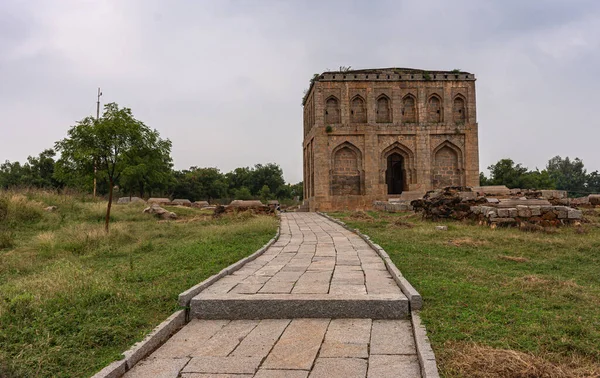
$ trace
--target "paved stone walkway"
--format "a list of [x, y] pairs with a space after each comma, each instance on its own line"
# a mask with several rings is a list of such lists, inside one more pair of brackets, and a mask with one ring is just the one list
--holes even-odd
[[382, 260], [368, 244], [355, 234], [315, 213], [283, 213], [281, 221], [281, 234], [279, 240], [262, 255], [234, 273], [219, 280], [191, 301], [192, 316], [208, 319], [278, 318], [317, 317], [404, 318], [408, 312], [408, 301], [387, 270]]
[[410, 320], [403, 308], [408, 302], [387, 271], [381, 259], [362, 239], [338, 225], [314, 213], [282, 214], [280, 239], [261, 256], [234, 273], [221, 279], [192, 300], [192, 314], [195, 318], [152, 354], [126, 373], [125, 377], [205, 378], [210, 377], [256, 377], [261, 378], [376, 377], [415, 378], [421, 376]]

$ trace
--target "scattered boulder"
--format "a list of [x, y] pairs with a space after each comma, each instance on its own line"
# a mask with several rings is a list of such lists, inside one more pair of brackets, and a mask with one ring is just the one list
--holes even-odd
[[448, 231], [448, 226], [444, 225], [439, 225], [441, 226], [436, 226], [436, 230], [441, 231]]
[[251, 208], [255, 207], [258, 208], [266, 206], [260, 201], [258, 200], [234, 200], [228, 205], [231, 207], [240, 207]]
[[171, 203], [170, 199], [168, 198], [149, 198], [147, 202], [151, 205], [153, 204], [162, 205], [170, 205]]
[[205, 201], [196, 201], [190, 205], [192, 206], [190, 207], [197, 208], [205, 208], [210, 206], [209, 202]]
[[138, 203], [143, 203], [145, 202], [142, 198], [138, 197], [122, 197], [118, 199], [117, 204], [121, 204]]
[[600, 206], [600, 194], [591, 194], [588, 196], [588, 200], [591, 205], [596, 206]]
[[156, 216], [161, 219], [166, 220], [173, 219], [177, 219], [177, 215], [173, 212], [171, 212], [155, 204], [153, 204], [153, 205], [144, 209], [143, 212], [144, 213], [152, 214]]
[[174, 205], [182, 206], [189, 207], [193, 206], [192, 205], [192, 202], [188, 199], [175, 199], [169, 204]]

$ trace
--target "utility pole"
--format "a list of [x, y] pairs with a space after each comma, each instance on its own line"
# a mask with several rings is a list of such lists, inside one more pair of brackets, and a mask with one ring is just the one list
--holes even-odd
[[[97, 178], [97, 163], [98, 162], [94, 161], [94, 168], [93, 189], [93, 197], [96, 198]], [[99, 120], [100, 104], [100, 98], [102, 95], [100, 88], [98, 88], [97, 99], [97, 107], [96, 118], [97, 122]]]

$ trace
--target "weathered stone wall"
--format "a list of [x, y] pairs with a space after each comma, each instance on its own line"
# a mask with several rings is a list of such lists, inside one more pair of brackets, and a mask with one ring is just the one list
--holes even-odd
[[[374, 70], [323, 73], [315, 79], [304, 100], [304, 181], [305, 199], [311, 211], [339, 209], [369, 209], [376, 200], [386, 201], [389, 197], [386, 174], [389, 156], [395, 152], [402, 157], [403, 187], [405, 191], [425, 191], [438, 187], [452, 185], [479, 186], [478, 135], [476, 119], [475, 82], [474, 75], [466, 73], [437, 72], [425, 73], [416, 70]], [[357, 167], [336, 168], [335, 155], [343, 145], [356, 154]]]

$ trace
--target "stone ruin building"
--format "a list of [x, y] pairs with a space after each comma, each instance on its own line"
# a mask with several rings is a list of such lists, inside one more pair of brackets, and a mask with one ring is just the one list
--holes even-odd
[[385, 68], [326, 72], [315, 76], [303, 100], [304, 137], [303, 146], [305, 209], [312, 211], [371, 209], [374, 201], [407, 200], [421, 197], [428, 190], [450, 186], [479, 186], [478, 128], [476, 116], [475, 75], [461, 71], [428, 71], [417, 69]]

